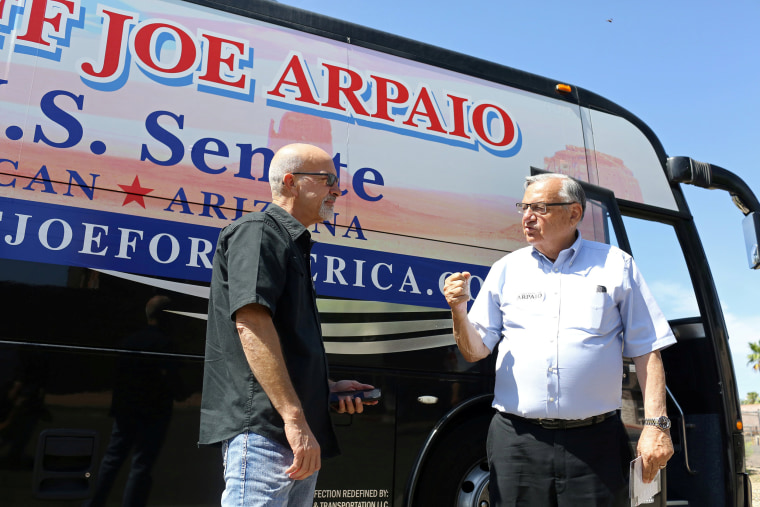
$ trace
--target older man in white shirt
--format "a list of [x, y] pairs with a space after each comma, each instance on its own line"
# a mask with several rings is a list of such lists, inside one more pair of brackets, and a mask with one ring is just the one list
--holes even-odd
[[621, 506], [627, 504], [627, 465], [631, 458], [627, 435], [617, 412], [621, 405], [623, 357], [633, 357], [644, 399], [645, 425], [638, 443], [638, 452], [643, 458], [643, 479], [649, 483], [673, 454], [666, 411], [664, 371], [659, 351], [676, 340], [630, 256], [615, 247], [582, 239], [577, 227], [585, 211], [585, 194], [578, 183], [563, 175], [549, 174], [527, 178], [523, 202], [517, 204], [528, 246], [504, 257], [493, 265], [468, 315], [467, 310], [469, 273], [455, 273], [446, 280], [444, 292], [452, 311], [454, 335], [465, 360], [476, 361], [488, 356], [499, 344], [493, 406], [497, 411], [489, 429], [488, 454], [491, 477], [490, 495], [493, 505], [543, 505]]

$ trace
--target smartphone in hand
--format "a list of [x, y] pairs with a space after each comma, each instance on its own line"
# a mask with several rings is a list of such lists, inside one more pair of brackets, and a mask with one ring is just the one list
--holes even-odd
[[381, 397], [381, 392], [379, 388], [372, 388], [374, 389], [349, 391], [331, 392], [329, 398], [330, 404], [336, 408], [338, 407], [340, 399], [345, 399], [347, 402], [359, 397], [363, 402], [370, 401], [378, 401]]

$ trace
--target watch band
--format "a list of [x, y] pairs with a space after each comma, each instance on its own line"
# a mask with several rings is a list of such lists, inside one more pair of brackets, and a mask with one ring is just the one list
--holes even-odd
[[670, 419], [666, 416], [662, 416], [655, 418], [644, 418], [644, 426], [654, 426], [664, 431], [671, 427], [671, 423]]

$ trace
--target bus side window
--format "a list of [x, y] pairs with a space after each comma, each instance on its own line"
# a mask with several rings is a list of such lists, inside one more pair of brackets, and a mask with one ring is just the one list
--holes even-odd
[[584, 239], [591, 240], [612, 245], [618, 247], [619, 245], [615, 234], [614, 227], [611, 221], [610, 212], [605, 202], [589, 197], [587, 200], [585, 213], [582, 221], [578, 227]]
[[677, 319], [700, 316], [699, 309], [695, 293], [684, 257], [674, 229], [670, 225], [624, 216], [623, 220], [636, 264], [654, 297], [669, 322]]

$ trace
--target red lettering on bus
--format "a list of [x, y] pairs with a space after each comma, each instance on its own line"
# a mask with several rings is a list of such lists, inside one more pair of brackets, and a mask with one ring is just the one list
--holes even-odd
[[[409, 99], [410, 95], [408, 90], [405, 85], [397, 81], [371, 74], [370, 78], [374, 80], [376, 84], [376, 112], [370, 116], [388, 121], [392, 122], [395, 120], [389, 114], [388, 108], [389, 104], [405, 104]], [[391, 97], [391, 90], [395, 90], [395, 97]]]
[[439, 116], [438, 110], [433, 101], [427, 88], [423, 86], [420, 89], [415, 103], [403, 124], [418, 128], [420, 126], [414, 121], [415, 117], [420, 116], [428, 119], [429, 124], [426, 128], [435, 132], [446, 133], [442, 126], [442, 122]]
[[[323, 67], [327, 69], [327, 100], [321, 105], [342, 111], [346, 110], [340, 100], [340, 95], [344, 96], [353, 111], [357, 114], [363, 116], [370, 116], [356, 94], [364, 89], [364, 82], [361, 75], [351, 69], [323, 63]], [[347, 78], [343, 86], [343, 76]]]
[[467, 131], [466, 126], [466, 104], [470, 103], [469, 99], [463, 97], [459, 97], [448, 93], [447, 96], [450, 100], [453, 124], [453, 128], [449, 133], [450, 135], [460, 137], [467, 139], [471, 139]]
[[126, 62], [126, 48], [128, 41], [128, 36], [130, 28], [137, 23], [137, 14], [118, 11], [114, 9], [109, 10], [100, 6], [99, 15], [103, 18], [104, 32], [104, 47], [101, 51], [103, 59], [100, 67], [100, 71], [96, 71], [94, 65], [89, 62], [81, 63], [80, 70], [85, 76], [104, 81], [109, 81], [119, 76]]
[[[65, 29], [65, 21], [63, 21], [63, 13], [60, 7], [73, 16], [75, 12], [76, 5], [74, 1], [68, 0], [36, 0], [32, 1], [27, 1], [25, 8], [29, 10], [26, 16], [26, 32], [18, 36], [17, 40], [27, 42], [46, 47], [53, 46], [46, 36], [51, 33], [60, 34], [64, 33]], [[46, 25], [52, 28], [52, 32], [44, 30]], [[57, 14], [48, 18], [48, 13], [56, 12]], [[58, 9], [52, 7], [54, 3], [60, 6]], [[50, 4], [51, 8], [47, 9]]]
[[[476, 133], [481, 140], [492, 146], [499, 148], [505, 147], [512, 143], [515, 133], [513, 124], [510, 116], [501, 108], [493, 104], [481, 103], [474, 108], [472, 115], [472, 125]], [[503, 129], [502, 139], [498, 140], [491, 140], [491, 134], [492, 130], [487, 124], [486, 116], [488, 112], [496, 112], [500, 119]]]
[[[228, 39], [206, 32], [200, 31], [199, 36], [205, 40], [204, 49], [204, 72], [198, 76], [198, 80], [243, 89], [247, 88], [247, 76], [239, 68], [240, 57], [245, 57], [248, 48], [245, 42]], [[241, 76], [236, 80], [226, 79], [222, 66], [223, 64], [229, 72]]]
[[0, 0], [0, 24], [7, 24], [9, 21], [9, 14], [11, 5], [11, 1]]
[[[298, 90], [299, 96], [294, 100], [314, 105], [319, 105], [315, 98], [314, 93], [304, 71], [305, 64], [299, 54], [294, 52], [274, 87], [266, 93], [268, 95], [285, 98], [285, 96], [281, 89], [285, 84]], [[292, 78], [288, 77], [292, 74]]]
[[[182, 26], [160, 21], [151, 21], [141, 24], [138, 28], [132, 40], [132, 44], [134, 56], [144, 65], [160, 75], [166, 74], [180, 76], [196, 68], [199, 58], [199, 53], [194, 38]], [[160, 52], [156, 50], [157, 36], [161, 32], [170, 34], [176, 43], [176, 51], [179, 57], [172, 62], [173, 66], [168, 67], [160, 61]]]

